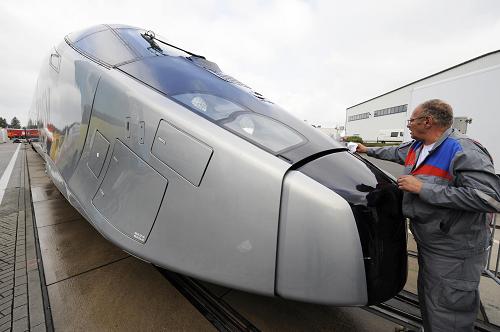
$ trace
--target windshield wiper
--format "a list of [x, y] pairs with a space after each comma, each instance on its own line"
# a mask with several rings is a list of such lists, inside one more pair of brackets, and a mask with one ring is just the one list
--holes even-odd
[[141, 35], [151, 46], [152, 49], [159, 53], [163, 54], [163, 50], [161, 48], [155, 41], [155, 40], [161, 43], [181, 51], [186, 53], [192, 56], [204, 59], [206, 59], [204, 56], [198, 55], [188, 51], [166, 42], [155, 37], [155, 33], [153, 31], [149, 30], [148, 31]]

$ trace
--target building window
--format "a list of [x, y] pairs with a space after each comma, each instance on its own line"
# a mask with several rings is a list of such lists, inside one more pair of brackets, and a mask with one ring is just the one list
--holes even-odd
[[348, 117], [348, 120], [349, 122], [359, 120], [365, 119], [369, 118], [370, 114], [369, 112], [365, 112], [367, 113], [363, 113], [354, 115]]
[[374, 117], [376, 117], [394, 114], [399, 113], [403, 113], [407, 111], [407, 104], [403, 105], [392, 107], [374, 111]]

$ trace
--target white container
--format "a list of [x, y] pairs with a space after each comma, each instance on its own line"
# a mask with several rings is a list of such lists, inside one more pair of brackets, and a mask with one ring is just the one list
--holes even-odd
[[357, 152], [356, 151], [358, 144], [353, 142], [348, 142], [347, 145], [347, 147], [351, 153]]

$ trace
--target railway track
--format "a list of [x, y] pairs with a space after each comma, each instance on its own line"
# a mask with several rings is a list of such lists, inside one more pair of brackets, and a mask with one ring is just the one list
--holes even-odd
[[[157, 267], [158, 271], [202, 313], [213, 325], [218, 331], [261, 331], [223, 300], [213, 294], [196, 280], [161, 268]], [[378, 316], [382, 317], [403, 327], [402, 331], [423, 331], [419, 307], [418, 299], [416, 295], [406, 291], [402, 291], [396, 296], [390, 300], [380, 304], [362, 308]], [[497, 326], [481, 320], [476, 320], [475, 331], [482, 332], [495, 332], [500, 330]]]
[[211, 322], [218, 331], [244, 331], [257, 332], [261, 331], [224, 301], [213, 294], [198, 282], [191, 278], [157, 267], [156, 267], [161, 274], [182, 294]]
[[[423, 331], [422, 324], [422, 319], [420, 315], [419, 304], [417, 296], [414, 294], [403, 290], [393, 298], [381, 304], [368, 307], [365, 307], [366, 310], [399, 324], [405, 327], [409, 331]], [[482, 332], [498, 332], [500, 331], [499, 327], [488, 322], [477, 319], [475, 325], [475, 331]], [[483, 313], [483, 309], [481, 306], [481, 310]], [[482, 317], [486, 317], [484, 313]]]
[[[156, 267], [159, 272], [205, 316], [213, 325], [218, 331], [261, 331], [223, 300], [214, 295], [196, 280], [171, 271]], [[405, 331], [420, 331], [422, 326], [418, 306], [418, 302], [409, 294], [401, 294], [387, 302], [376, 306], [367, 307], [363, 308], [372, 313], [394, 322], [404, 327]]]

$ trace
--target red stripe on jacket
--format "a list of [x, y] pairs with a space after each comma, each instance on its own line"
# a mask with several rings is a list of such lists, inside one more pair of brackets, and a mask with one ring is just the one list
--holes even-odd
[[416, 160], [416, 153], [414, 149], [412, 148], [411, 148], [406, 158], [405, 159], [405, 166], [413, 166], [415, 164]]
[[452, 178], [449, 172], [440, 168], [425, 164], [424, 164], [411, 173], [413, 175], [428, 175], [441, 177], [446, 179], [451, 180]]

